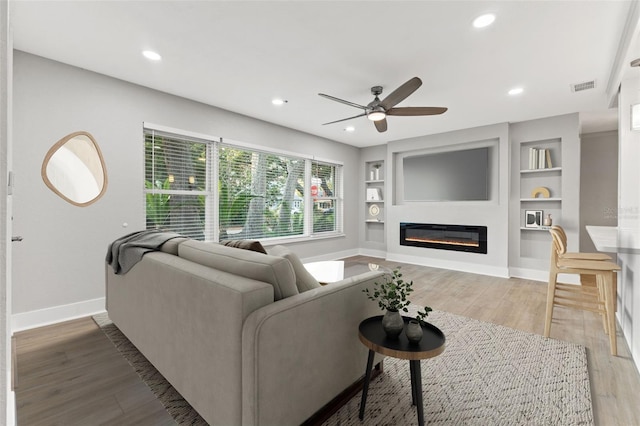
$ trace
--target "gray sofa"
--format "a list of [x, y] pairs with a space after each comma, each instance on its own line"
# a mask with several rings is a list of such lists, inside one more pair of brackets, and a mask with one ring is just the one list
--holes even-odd
[[192, 240], [174, 239], [164, 244], [160, 251], [149, 253], [126, 274], [118, 275], [106, 264], [107, 310], [110, 318], [127, 337], [201, 415], [211, 425], [296, 425], [302, 423], [363, 375], [368, 351], [358, 340], [357, 329], [360, 320], [381, 313], [376, 303], [368, 300], [362, 291], [381, 278], [383, 272], [368, 272], [324, 286], [312, 282], [296, 256], [284, 247], [276, 246], [267, 254]]

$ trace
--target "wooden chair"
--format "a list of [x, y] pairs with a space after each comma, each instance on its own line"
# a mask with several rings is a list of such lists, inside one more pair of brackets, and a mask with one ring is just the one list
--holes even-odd
[[[559, 253], [566, 253], [566, 234], [564, 240], [560, 231], [552, 227], [550, 231], [552, 238], [551, 253], [544, 336], [549, 338], [554, 306], [561, 306], [595, 312], [602, 315], [605, 333], [609, 335], [610, 349], [612, 355], [617, 355], [617, 342], [615, 318], [617, 285], [615, 272], [621, 268], [615, 263], [604, 260], [596, 260], [569, 258], [561, 258]], [[596, 275], [596, 287], [557, 283], [557, 277], [560, 274]]]
[[566, 252], [567, 242], [567, 237], [564, 229], [560, 226], [555, 225], [550, 228], [552, 229], [560, 239], [561, 245], [561, 252], [558, 253], [559, 258], [564, 259], [592, 260], [599, 260], [612, 261], [611, 257], [603, 253], [594, 253], [572, 252]]
[[[564, 229], [560, 226], [555, 225], [550, 228], [557, 231], [561, 244], [561, 252], [558, 254], [561, 259], [595, 260], [614, 261], [611, 257], [603, 253], [566, 252], [567, 244], [567, 237]], [[581, 274], [580, 279], [582, 285], [596, 287], [596, 279], [595, 275], [589, 274]]]

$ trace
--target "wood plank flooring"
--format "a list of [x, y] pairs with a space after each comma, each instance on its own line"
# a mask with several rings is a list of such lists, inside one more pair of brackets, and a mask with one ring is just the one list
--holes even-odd
[[[17, 367], [17, 417], [19, 426], [60, 425], [166, 425], [175, 423], [90, 317], [16, 333]], [[542, 335], [544, 324], [546, 283], [517, 279], [505, 279], [385, 261], [361, 256], [345, 259], [348, 263], [373, 262], [392, 267], [400, 265], [404, 278], [414, 281], [413, 303]], [[608, 339], [596, 314], [574, 310], [557, 308], [550, 336], [587, 346], [595, 425], [628, 426], [640, 425], [640, 375], [632, 361], [625, 341], [618, 332], [618, 358], [609, 354]]]

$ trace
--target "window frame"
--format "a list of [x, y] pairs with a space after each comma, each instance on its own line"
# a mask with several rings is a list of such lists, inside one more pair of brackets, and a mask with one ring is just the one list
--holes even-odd
[[[283, 243], [299, 242], [344, 236], [344, 200], [343, 196], [344, 186], [343, 178], [344, 172], [344, 164], [338, 161], [260, 145], [178, 129], [146, 122], [143, 122], [143, 149], [146, 134], [153, 131], [175, 138], [207, 143], [207, 152], [205, 166], [207, 183], [206, 184], [207, 191], [162, 190], [148, 189], [143, 185], [143, 200], [145, 200], [145, 224], [147, 219], [146, 200], [146, 194], [205, 195], [204, 234], [205, 241], [218, 242], [220, 237], [219, 196], [218, 185], [220, 168], [219, 159], [219, 149], [223, 146], [254, 152], [261, 152], [270, 155], [299, 158], [305, 161], [304, 174], [304, 194], [303, 199], [304, 209], [303, 234], [271, 237], [266, 236], [253, 238], [258, 239], [265, 245], [273, 245]], [[333, 167], [334, 175], [334, 196], [325, 198], [334, 200], [334, 207], [335, 217], [333, 230], [317, 232], [313, 232], [313, 213], [314, 201], [311, 195], [312, 177], [312, 168], [315, 162]], [[146, 150], [143, 154], [144, 171], [146, 166]], [[145, 173], [143, 181], [147, 178]]]

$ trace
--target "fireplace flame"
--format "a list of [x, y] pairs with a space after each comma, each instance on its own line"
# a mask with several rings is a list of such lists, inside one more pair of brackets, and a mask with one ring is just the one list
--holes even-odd
[[444, 244], [462, 246], [475, 247], [479, 247], [479, 242], [472, 240], [454, 240], [436, 239], [428, 238], [410, 237], [406, 237], [405, 240], [408, 241], [423, 243]]

